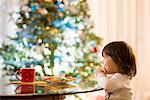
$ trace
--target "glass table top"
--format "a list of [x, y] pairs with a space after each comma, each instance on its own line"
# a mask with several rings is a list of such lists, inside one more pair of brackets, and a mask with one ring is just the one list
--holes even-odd
[[12, 80], [10, 81], [5, 78], [0, 78], [0, 96], [28, 96], [32, 95], [30, 96], [37, 95], [66, 95], [73, 94], [84, 93], [98, 91], [103, 90], [102, 88], [98, 88], [98, 85], [96, 81], [94, 80], [93, 80], [89, 82], [80, 81], [76, 81], [64, 83], [54, 83], [43, 81], [27, 82], [29, 83], [25, 82], [16, 81]]

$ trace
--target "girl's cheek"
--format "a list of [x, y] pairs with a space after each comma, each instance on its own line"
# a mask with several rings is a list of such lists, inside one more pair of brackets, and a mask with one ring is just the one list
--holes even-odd
[[104, 58], [101, 62], [104, 66], [105, 63]]

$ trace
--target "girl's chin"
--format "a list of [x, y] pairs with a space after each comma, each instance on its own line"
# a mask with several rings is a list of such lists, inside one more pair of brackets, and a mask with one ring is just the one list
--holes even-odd
[[107, 74], [115, 74], [112, 72], [107, 72]]

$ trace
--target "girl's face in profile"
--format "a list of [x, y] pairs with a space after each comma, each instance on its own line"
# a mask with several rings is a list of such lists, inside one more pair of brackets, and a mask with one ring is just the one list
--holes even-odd
[[112, 60], [112, 58], [104, 53], [103, 54], [103, 59], [102, 63], [107, 72], [107, 74], [111, 74], [119, 72], [117, 64]]

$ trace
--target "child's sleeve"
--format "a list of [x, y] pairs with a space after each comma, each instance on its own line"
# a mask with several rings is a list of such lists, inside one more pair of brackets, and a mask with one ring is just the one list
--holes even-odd
[[129, 79], [126, 75], [122, 75], [122, 74], [117, 73], [115, 74], [111, 77], [111, 78], [107, 80], [105, 84], [106, 84], [105, 88], [108, 92], [112, 92], [116, 90], [121, 88], [125, 88], [129, 87]]
[[117, 73], [112, 76], [113, 77], [108, 78], [105, 74], [101, 73], [97, 75], [98, 85], [98, 86], [103, 88], [109, 92], [112, 92], [116, 90], [121, 88], [125, 88], [129, 87], [129, 78], [127, 76]]
[[106, 85], [108, 81], [108, 79], [104, 73], [99, 73], [97, 76], [98, 86], [105, 89], [106, 87]]

